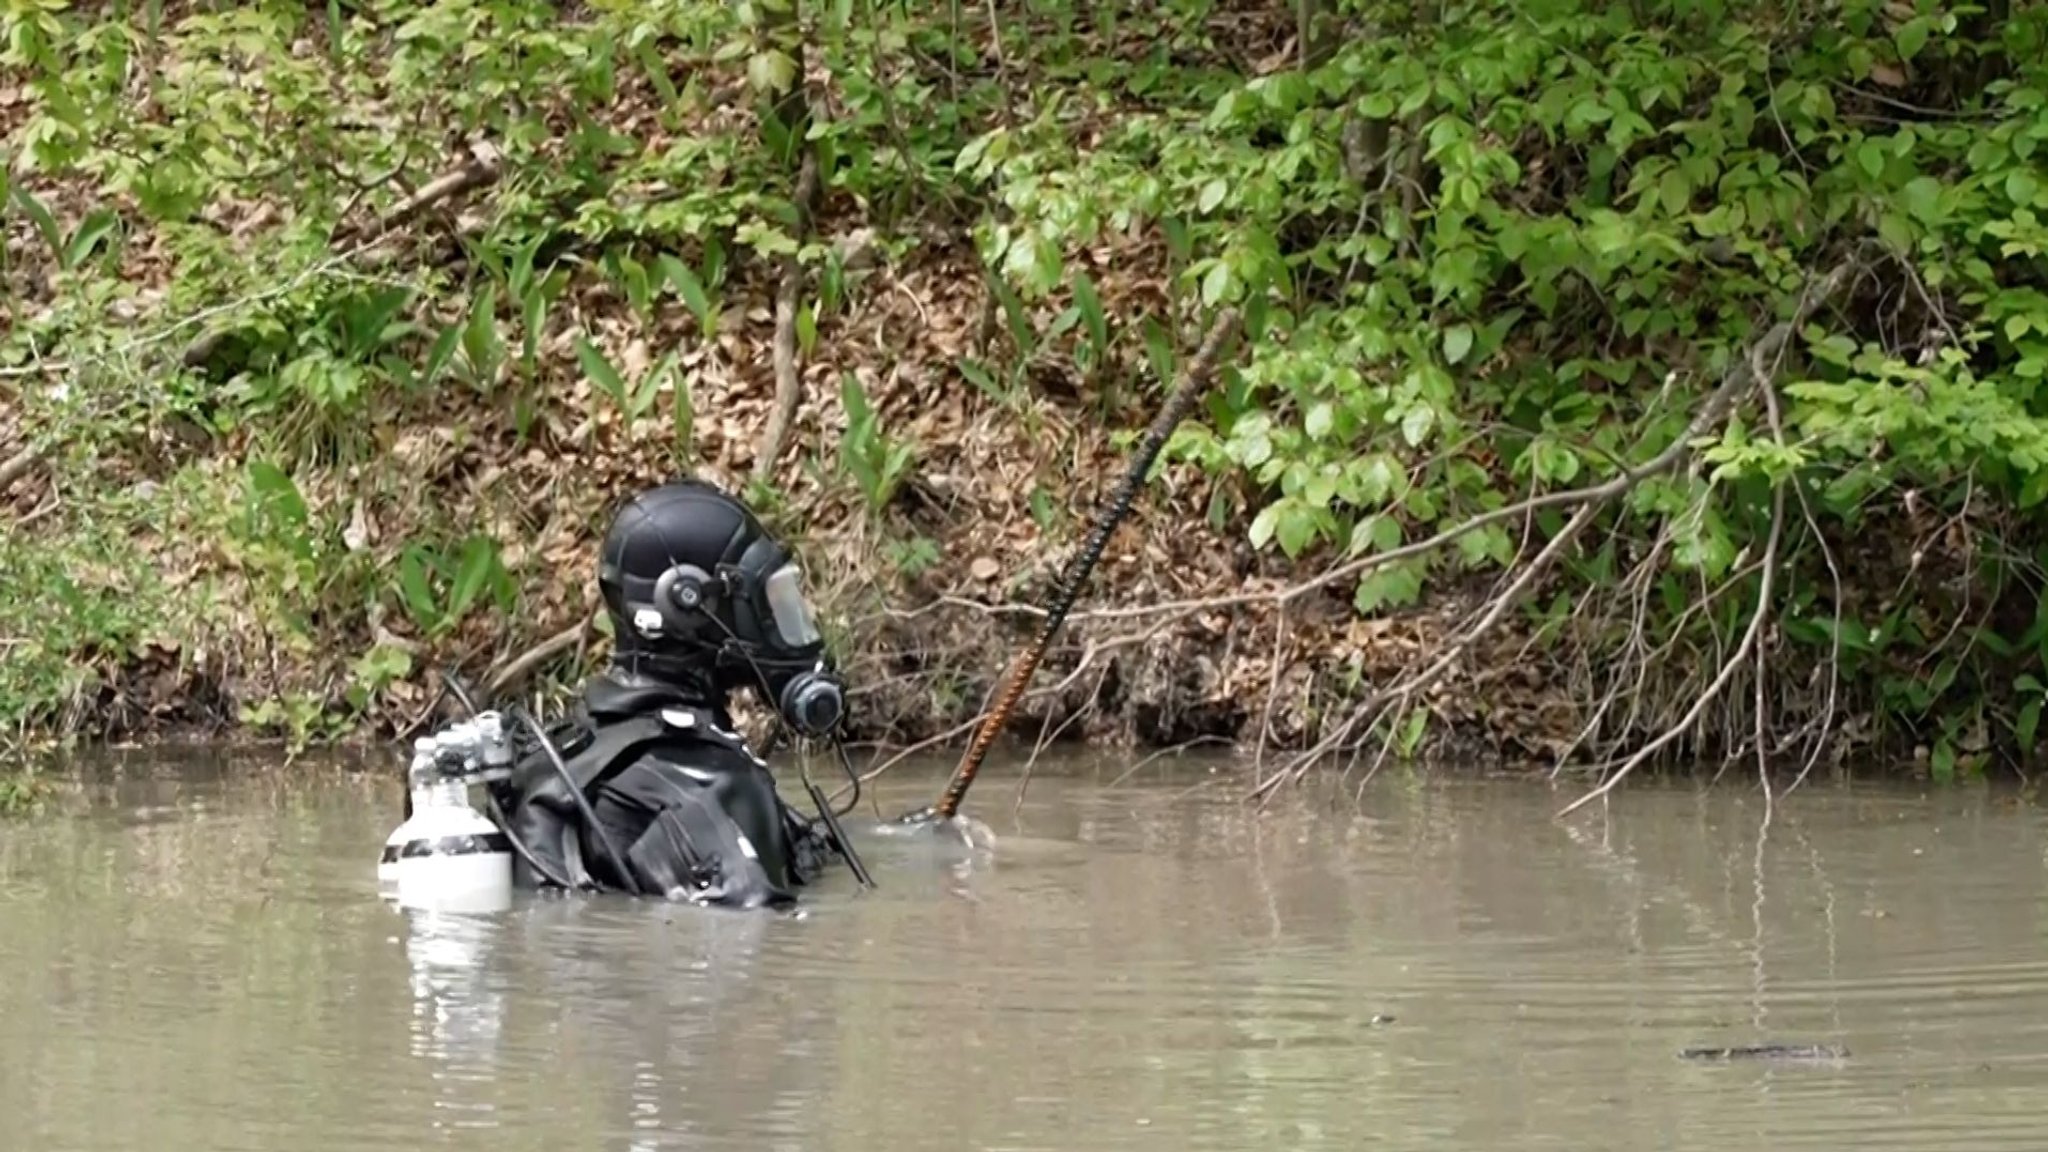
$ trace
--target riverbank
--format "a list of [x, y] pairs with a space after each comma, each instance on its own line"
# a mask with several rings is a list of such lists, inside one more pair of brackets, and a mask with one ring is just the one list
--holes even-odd
[[963, 739], [1131, 448], [1222, 306], [1246, 315], [1223, 380], [1175, 437], [1014, 719], [1019, 739], [1263, 747], [1297, 756], [1267, 781], [1387, 754], [1603, 766], [1609, 780], [1666, 759], [1816, 766], [1906, 757], [1938, 776], [2028, 765], [2038, 752], [2048, 630], [2030, 506], [2048, 492], [2034, 384], [2048, 355], [2039, 253], [2044, 19], [1976, 20], [1927, 52], [1931, 18], [1886, 7], [1837, 23], [1788, 24], [1776, 10], [1528, 13], [1481, 4], [1457, 30], [1395, 4], [1362, 11], [1229, 3], [941, 14], [675, 3], [632, 11], [505, 0], [387, 0], [311, 13], [295, 4], [40, 9], [9, 36], [0, 123], [8, 144], [0, 376], [0, 724], [23, 740], [249, 734], [297, 745], [406, 736], [431, 720], [442, 670], [553, 702], [604, 659], [591, 559], [613, 502], [684, 471], [739, 489], [800, 549], [856, 693], [855, 739], [897, 751]]

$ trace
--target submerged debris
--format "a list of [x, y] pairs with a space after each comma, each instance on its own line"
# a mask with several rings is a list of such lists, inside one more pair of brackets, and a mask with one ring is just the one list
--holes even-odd
[[1680, 1052], [1680, 1058], [1695, 1061], [1766, 1060], [1821, 1061], [1844, 1059], [1849, 1055], [1848, 1048], [1825, 1045], [1764, 1044], [1726, 1047], [1701, 1046], [1684, 1048]]

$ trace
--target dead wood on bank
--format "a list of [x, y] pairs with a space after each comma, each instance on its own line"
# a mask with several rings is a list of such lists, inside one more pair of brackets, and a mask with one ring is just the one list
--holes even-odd
[[775, 325], [771, 351], [775, 382], [773, 405], [754, 463], [753, 476], [756, 482], [766, 483], [771, 477], [787, 442], [801, 399], [801, 382], [798, 355], [797, 321], [806, 277], [799, 253], [808, 235], [813, 207], [819, 193], [820, 180], [816, 150], [807, 146], [804, 150], [793, 200], [799, 223], [794, 237], [799, 249], [788, 254], [780, 274], [775, 301]]
[[[1354, 762], [1377, 731], [1381, 750], [1367, 779], [1395, 745], [1391, 725], [1415, 707], [1429, 707], [1423, 696], [1443, 680], [1489, 634], [1596, 515], [1648, 479], [1696, 460], [1699, 444], [1753, 394], [1762, 395], [1773, 435], [1784, 444], [1774, 384], [1778, 366], [1793, 334], [1817, 308], [1837, 293], [1861, 265], [1851, 260], [1807, 285], [1789, 318], [1775, 324], [1745, 350], [1679, 436], [1649, 460], [1599, 484], [1543, 495], [1475, 517], [1416, 544], [1352, 562], [1271, 598], [1282, 608], [1310, 589], [1440, 547], [1488, 524], [1523, 518], [1545, 508], [1575, 508], [1573, 516], [1546, 546], [1464, 617], [1438, 655], [1426, 665], [1368, 693], [1330, 733], [1253, 786], [1250, 796], [1263, 804], [1285, 783], [1299, 783], [1325, 756], [1349, 754]], [[1782, 536], [1785, 485], [1774, 493], [1771, 525], [1764, 555], [1754, 570], [1762, 572], [1756, 603], [1743, 639], [1688, 711], [1628, 756], [1591, 791], [1558, 813], [1564, 816], [1606, 795], [1643, 762], [1692, 730], [1754, 651], [1767, 623]], [[1637, 645], [1610, 675], [1608, 692], [1595, 714], [1596, 725], [1632, 674], [1639, 678], [1647, 668]], [[1621, 584], [1646, 583], [1665, 542]], [[1758, 755], [1765, 753], [1761, 707], [1756, 718]]]

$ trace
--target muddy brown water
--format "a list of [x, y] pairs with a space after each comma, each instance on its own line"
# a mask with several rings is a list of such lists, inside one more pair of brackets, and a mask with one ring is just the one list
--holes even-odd
[[[488, 918], [407, 916], [377, 899], [373, 859], [397, 816], [391, 787], [320, 775], [290, 783], [245, 771], [161, 770], [133, 759], [117, 772], [103, 766], [38, 822], [0, 824], [0, 1150], [776, 1149], [911, 1150], [2030, 1148], [2048, 1147], [2048, 893], [2042, 811], [2011, 793], [1810, 784], [1771, 815], [1748, 786], [1645, 785], [1564, 823], [1550, 816], [1572, 794], [1525, 783], [1382, 774], [1354, 810], [1299, 795], [1256, 817], [1215, 764], [1156, 769], [1111, 787], [1115, 763], [1042, 764], [1020, 803], [1013, 772], [992, 764], [969, 804], [1000, 838], [992, 855], [963, 856], [857, 832], [881, 888], [862, 894], [842, 871], [815, 893], [803, 918], [725, 913], [615, 899], [527, 900]], [[1683, 1047], [1819, 1043], [1848, 1049], [1842, 1060], [1687, 1062]], [[943, 765], [893, 771], [878, 787], [884, 814], [930, 800]]]

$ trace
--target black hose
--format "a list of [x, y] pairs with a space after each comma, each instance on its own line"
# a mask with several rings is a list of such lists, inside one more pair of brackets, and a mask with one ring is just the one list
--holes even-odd
[[509, 817], [503, 810], [496, 796], [487, 789], [486, 798], [492, 817], [518, 854], [542, 877], [565, 890], [574, 891], [578, 886], [568, 879], [557, 874], [540, 860], [516, 833], [511, 830]]
[[463, 685], [458, 675], [451, 668], [443, 675], [443, 694], [452, 692], [469, 713], [472, 719], [479, 717], [479, 711], [471, 695]]
[[[564, 889], [572, 891], [578, 887], [575, 883], [559, 875], [543, 863], [511, 826], [509, 815], [505, 813], [495, 793], [486, 787], [485, 795], [491, 816], [516, 852], [542, 877]], [[468, 712], [472, 720], [479, 718], [480, 712], [471, 696], [452, 669], [444, 672], [442, 696], [453, 694]], [[410, 787], [406, 794], [406, 819], [411, 817]]]
[[852, 763], [843, 741], [835, 739], [833, 743], [843, 770], [852, 786], [852, 795], [846, 808], [839, 810], [834, 814], [842, 816], [852, 811], [857, 805], [862, 794], [863, 784], [862, 779]]
[[819, 787], [805, 774], [803, 782], [817, 808], [830, 836], [862, 887], [871, 889], [876, 887], [862, 860], [854, 850], [827, 798]]
[[552, 740], [524, 708], [515, 704], [506, 709], [506, 714], [524, 724], [544, 750], [557, 773], [564, 782], [589, 828], [604, 850], [617, 874], [636, 896], [646, 896], [644, 890], [609, 836]]
[[[835, 847], [863, 887], [872, 889], [876, 886], [839, 822], [840, 811], [835, 811], [821, 789], [812, 781], [800, 759], [799, 770], [802, 781]], [[710, 619], [728, 637], [721, 649], [736, 652], [754, 673], [764, 698], [777, 721], [777, 728], [770, 734], [769, 747], [770, 755], [783, 734], [792, 732], [793, 726], [776, 705], [776, 695], [765, 671], [748, 646], [721, 620], [711, 614]], [[859, 799], [860, 783], [841, 742], [834, 738], [833, 744], [854, 785], [854, 797], [844, 811], [850, 812]]]

